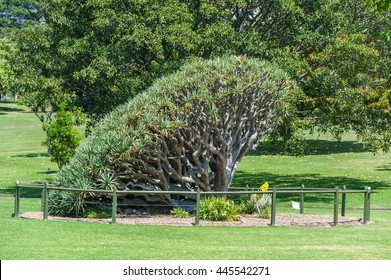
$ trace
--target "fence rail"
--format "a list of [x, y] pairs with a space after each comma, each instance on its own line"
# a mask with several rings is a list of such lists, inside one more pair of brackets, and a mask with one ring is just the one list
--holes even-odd
[[254, 194], [272, 194], [270, 225], [273, 226], [276, 224], [276, 207], [278, 194], [300, 194], [300, 214], [304, 213], [305, 194], [333, 194], [334, 198], [333, 217], [333, 225], [338, 226], [339, 204], [339, 196], [342, 195], [341, 206], [341, 216], [345, 216], [346, 210], [346, 194], [359, 193], [364, 194], [364, 199], [363, 222], [365, 224], [370, 221], [370, 201], [371, 187], [366, 187], [362, 190], [349, 190], [345, 187], [341, 188], [313, 188], [307, 189], [303, 186], [300, 188], [274, 188], [268, 191], [252, 190], [235, 188], [231, 191], [201, 192], [199, 188], [195, 191], [146, 191], [138, 190], [126, 191], [114, 189], [110, 190], [85, 189], [69, 188], [62, 188], [50, 186], [48, 183], [40, 184], [21, 184], [17, 180], [16, 186], [14, 216], [18, 218], [20, 211], [20, 192], [21, 188], [33, 188], [42, 190], [42, 199], [43, 219], [48, 219], [48, 198], [50, 190], [70, 191], [96, 193], [106, 193], [112, 195], [112, 223], [116, 223], [117, 209], [117, 200], [119, 194], [130, 194], [134, 195], [147, 194], [155, 195], [156, 194], [179, 195], [196, 195], [196, 204], [195, 225], [198, 226], [200, 218], [200, 205], [201, 197], [205, 195], [231, 195]]

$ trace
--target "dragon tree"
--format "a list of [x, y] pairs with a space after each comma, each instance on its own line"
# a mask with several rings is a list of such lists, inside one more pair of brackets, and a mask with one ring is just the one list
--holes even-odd
[[[259, 144], [261, 138], [273, 128], [280, 113], [286, 110], [284, 101], [295, 88], [286, 73], [278, 69], [271, 63], [245, 57], [230, 56], [207, 61], [197, 60], [185, 66], [178, 72], [158, 80], [147, 90], [109, 114], [100, 122], [91, 136], [87, 138], [68, 164], [59, 173], [55, 180], [55, 185], [60, 187], [108, 189], [116, 188], [120, 190], [181, 190], [224, 191], [228, 190], [238, 165], [245, 154]], [[74, 213], [81, 215], [85, 209], [87, 202], [98, 198], [91, 193], [75, 193], [60, 191], [51, 192], [49, 209], [52, 214], [67, 215]], [[134, 196], [126, 195], [118, 198], [121, 202], [175, 206], [175, 203], [170, 195], [152, 195]], [[99, 199], [105, 198], [100, 194]]]

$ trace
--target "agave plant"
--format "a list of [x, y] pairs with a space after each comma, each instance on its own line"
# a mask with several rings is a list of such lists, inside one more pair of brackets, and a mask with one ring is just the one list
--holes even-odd
[[106, 174], [102, 174], [98, 180], [98, 188], [108, 190], [112, 190], [117, 187], [117, 176], [116, 178], [114, 174], [104, 173]]

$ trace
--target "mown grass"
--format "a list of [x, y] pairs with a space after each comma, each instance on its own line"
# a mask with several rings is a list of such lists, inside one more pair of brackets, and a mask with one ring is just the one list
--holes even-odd
[[[376, 222], [370, 225], [358, 226], [344, 226], [332, 228], [267, 227], [186, 227], [152, 226], [50, 221], [45, 221], [13, 219], [8, 216], [11, 211], [13, 200], [9, 198], [2, 198], [0, 202], [0, 208], [7, 211], [1, 213], [0, 259], [7, 259], [115, 259], [195, 259], [199, 260], [206, 259], [298, 259], [302, 260], [306, 259], [391, 259], [391, 226], [383, 222]], [[383, 214], [383, 220], [389, 220], [391, 216], [389, 212]], [[32, 202], [32, 198], [24, 202], [25, 208]], [[30, 209], [36, 208], [39, 203], [34, 202]]]
[[[10, 103], [0, 103], [0, 196], [11, 195], [14, 193], [16, 179], [26, 183], [36, 183], [51, 179], [53, 172], [58, 169], [56, 164], [50, 161], [50, 157], [47, 157], [46, 148], [41, 144], [45, 137], [41, 123], [35, 114], [28, 112], [26, 108]], [[38, 193], [37, 192], [26, 192], [23, 194], [35, 195]]]
[[[366, 150], [364, 146], [356, 140], [354, 133], [346, 133], [340, 143], [323, 134], [321, 141], [309, 138], [307, 142], [310, 149], [305, 156], [299, 157], [287, 156], [273, 146], [268, 143], [261, 144], [258, 148], [243, 159], [235, 175], [234, 186], [248, 185], [252, 187], [261, 185], [263, 181], [268, 181], [271, 187], [299, 187], [303, 185], [307, 188], [341, 188], [345, 186], [349, 189], [364, 189], [367, 185], [373, 190], [372, 201], [372, 208], [391, 208], [391, 154], [374, 154]], [[333, 195], [317, 195], [308, 197], [305, 201], [320, 206], [326, 206], [333, 203]], [[362, 207], [362, 195], [349, 195], [348, 199], [350, 207]], [[285, 196], [286, 201], [292, 200], [293, 196]]]
[[[320, 259], [391, 259], [391, 211], [371, 211], [372, 224], [357, 226], [340, 226], [332, 228], [268, 227], [180, 227], [109, 224], [32, 220], [18, 219], [12, 218], [14, 199], [10, 197], [2, 197], [0, 201], [0, 259], [144, 259], [218, 259]], [[372, 155], [359, 143], [354, 140], [353, 135], [349, 134], [340, 143], [324, 137], [320, 142], [310, 138], [308, 143], [314, 148], [306, 156], [297, 158], [285, 155], [265, 143], [256, 151], [246, 157], [241, 164], [234, 180], [234, 186], [259, 187], [264, 181], [268, 181], [272, 187], [297, 187], [303, 184], [307, 187], [346, 187], [359, 189], [370, 185], [375, 191], [372, 196], [372, 208], [391, 208], [391, 188], [390, 155]], [[50, 179], [51, 175], [49, 171], [56, 170], [56, 166], [45, 156], [45, 149], [40, 144], [44, 137], [39, 120], [33, 114], [25, 113], [18, 106], [0, 103], [0, 124], [2, 128], [0, 146], [0, 195], [11, 196], [14, 192], [15, 180], [19, 179], [26, 183], [39, 182]], [[319, 196], [306, 196], [306, 205], [316, 207], [332, 207], [333, 197], [329, 195]], [[23, 198], [21, 204], [21, 212], [40, 211], [40, 200], [35, 198]], [[362, 195], [350, 195], [348, 199], [348, 207], [363, 207]], [[332, 214], [332, 210], [320, 208], [305, 208], [306, 213]], [[280, 206], [287, 206], [294, 196], [280, 196]], [[361, 216], [362, 210], [348, 210], [348, 215]], [[294, 211], [287, 208], [278, 208], [278, 211]]]

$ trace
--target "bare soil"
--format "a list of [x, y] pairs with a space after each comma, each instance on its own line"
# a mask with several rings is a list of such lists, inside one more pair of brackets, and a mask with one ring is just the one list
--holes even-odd
[[[117, 216], [117, 223], [125, 224], [150, 225], [188, 226], [193, 226], [195, 221], [195, 217], [185, 218], [180, 218], [170, 215], [131, 215], [127, 216]], [[314, 227], [331, 227], [333, 224], [333, 215], [315, 215], [303, 214], [281, 213], [276, 213], [276, 226], [283, 226]], [[270, 219], [261, 219], [254, 215], [240, 215], [240, 221], [228, 222], [206, 221], [200, 220], [200, 226], [266, 226], [270, 225]], [[91, 222], [110, 223], [112, 219], [106, 219], [98, 218], [94, 219], [88, 218], [75, 218], [65, 217], [49, 216], [47, 220], [54, 220], [70, 222]], [[338, 217], [338, 225], [362, 225], [362, 219], [353, 217]], [[43, 219], [43, 212], [26, 212], [19, 215], [19, 217], [29, 219]]]

